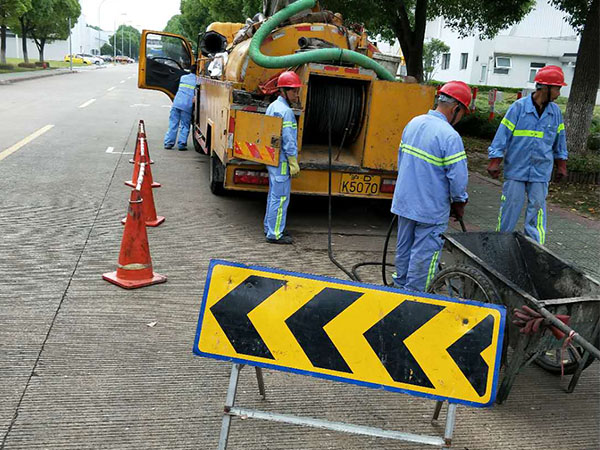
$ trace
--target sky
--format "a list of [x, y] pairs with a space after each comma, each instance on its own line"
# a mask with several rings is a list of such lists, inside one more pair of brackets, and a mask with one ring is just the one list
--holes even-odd
[[85, 17], [88, 24], [93, 25], [99, 25], [103, 30], [111, 31], [123, 23], [133, 26], [140, 30], [142, 29], [163, 30], [169, 20], [172, 16], [180, 13], [180, 0], [79, 0], [81, 5], [82, 13]]

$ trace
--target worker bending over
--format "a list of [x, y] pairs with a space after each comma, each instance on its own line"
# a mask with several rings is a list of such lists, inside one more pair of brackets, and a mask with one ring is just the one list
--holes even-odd
[[535, 77], [536, 91], [530, 96], [522, 98], [511, 105], [501, 123], [488, 152], [490, 160], [487, 172], [494, 178], [498, 178], [500, 173], [500, 163], [504, 157], [504, 181], [500, 209], [496, 231], [513, 231], [518, 221], [527, 194], [527, 206], [525, 220], [525, 234], [541, 244], [545, 244], [546, 230], [546, 199], [554, 161], [557, 167], [555, 180], [559, 181], [567, 175], [566, 161], [568, 156], [564, 123], [560, 109], [553, 101], [559, 97], [561, 87], [565, 86], [563, 70], [556, 66], [546, 66], [538, 71]]
[[466, 155], [461, 137], [453, 128], [468, 111], [471, 100], [471, 91], [468, 85], [460, 81], [450, 81], [441, 88], [436, 109], [412, 119], [404, 129], [398, 156], [398, 171], [391, 211], [398, 216], [398, 229], [395, 264], [396, 272], [393, 277], [395, 287], [416, 291], [426, 291], [435, 274], [443, 243], [442, 234], [447, 228], [450, 215], [458, 219], [462, 218], [468, 197], [467, 191], [468, 175]]
[[[164, 139], [164, 149], [172, 149], [176, 141], [179, 150], [183, 151], [187, 150], [187, 144], [192, 114], [194, 96], [197, 83], [196, 70], [195, 64], [190, 67], [190, 73], [183, 75], [180, 79], [179, 86], [170, 111], [169, 123], [169, 127]], [[177, 136], [179, 128], [179, 136]]]
[[264, 230], [267, 242], [277, 244], [292, 244], [293, 240], [289, 234], [285, 232], [287, 211], [290, 199], [291, 185], [291, 177], [296, 177], [300, 171], [297, 158], [298, 151], [297, 142], [297, 123], [291, 105], [299, 102], [299, 89], [302, 85], [301, 80], [295, 72], [287, 71], [281, 74], [278, 79], [279, 97], [267, 107], [266, 116], [282, 117], [281, 148], [278, 167], [267, 166], [269, 177], [269, 187], [264, 225]]

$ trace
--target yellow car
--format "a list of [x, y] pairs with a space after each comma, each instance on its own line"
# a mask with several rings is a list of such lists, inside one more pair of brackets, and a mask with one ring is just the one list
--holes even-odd
[[[74, 56], [73, 54], [72, 60], [73, 64], [79, 64], [88, 65], [93, 63], [88, 59], [79, 54], [75, 54]], [[71, 58], [71, 55], [66, 55], [64, 59], [65, 62], [69, 62]]]

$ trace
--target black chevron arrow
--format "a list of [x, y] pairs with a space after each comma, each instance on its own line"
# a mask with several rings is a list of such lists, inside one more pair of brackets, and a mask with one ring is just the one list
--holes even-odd
[[251, 275], [214, 305], [210, 309], [218, 323], [236, 351], [241, 354], [272, 359], [274, 358], [249, 318], [248, 314], [276, 291], [287, 283], [283, 280], [267, 278]]
[[405, 344], [404, 340], [446, 307], [406, 300], [397, 307], [380, 321], [364, 333], [364, 336], [371, 346], [392, 378], [398, 382], [432, 388], [434, 387]]
[[488, 315], [484, 320], [479, 323], [449, 347], [448, 346], [447, 351], [467, 378], [479, 396], [483, 396], [486, 391], [489, 367], [481, 355], [481, 352], [487, 348], [492, 342], [494, 323], [494, 319], [492, 315]]
[[316, 367], [349, 373], [353, 373], [323, 328], [326, 325], [351, 304], [363, 295], [363, 293], [329, 288], [325, 288], [299, 310], [287, 319], [286, 323], [312, 364]]

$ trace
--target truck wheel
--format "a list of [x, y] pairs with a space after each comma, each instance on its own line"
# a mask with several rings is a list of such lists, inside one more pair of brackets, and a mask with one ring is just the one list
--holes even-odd
[[225, 194], [224, 182], [225, 172], [225, 168], [216, 154], [211, 154], [209, 164], [209, 183], [211, 192], [215, 195], [219, 196]]

